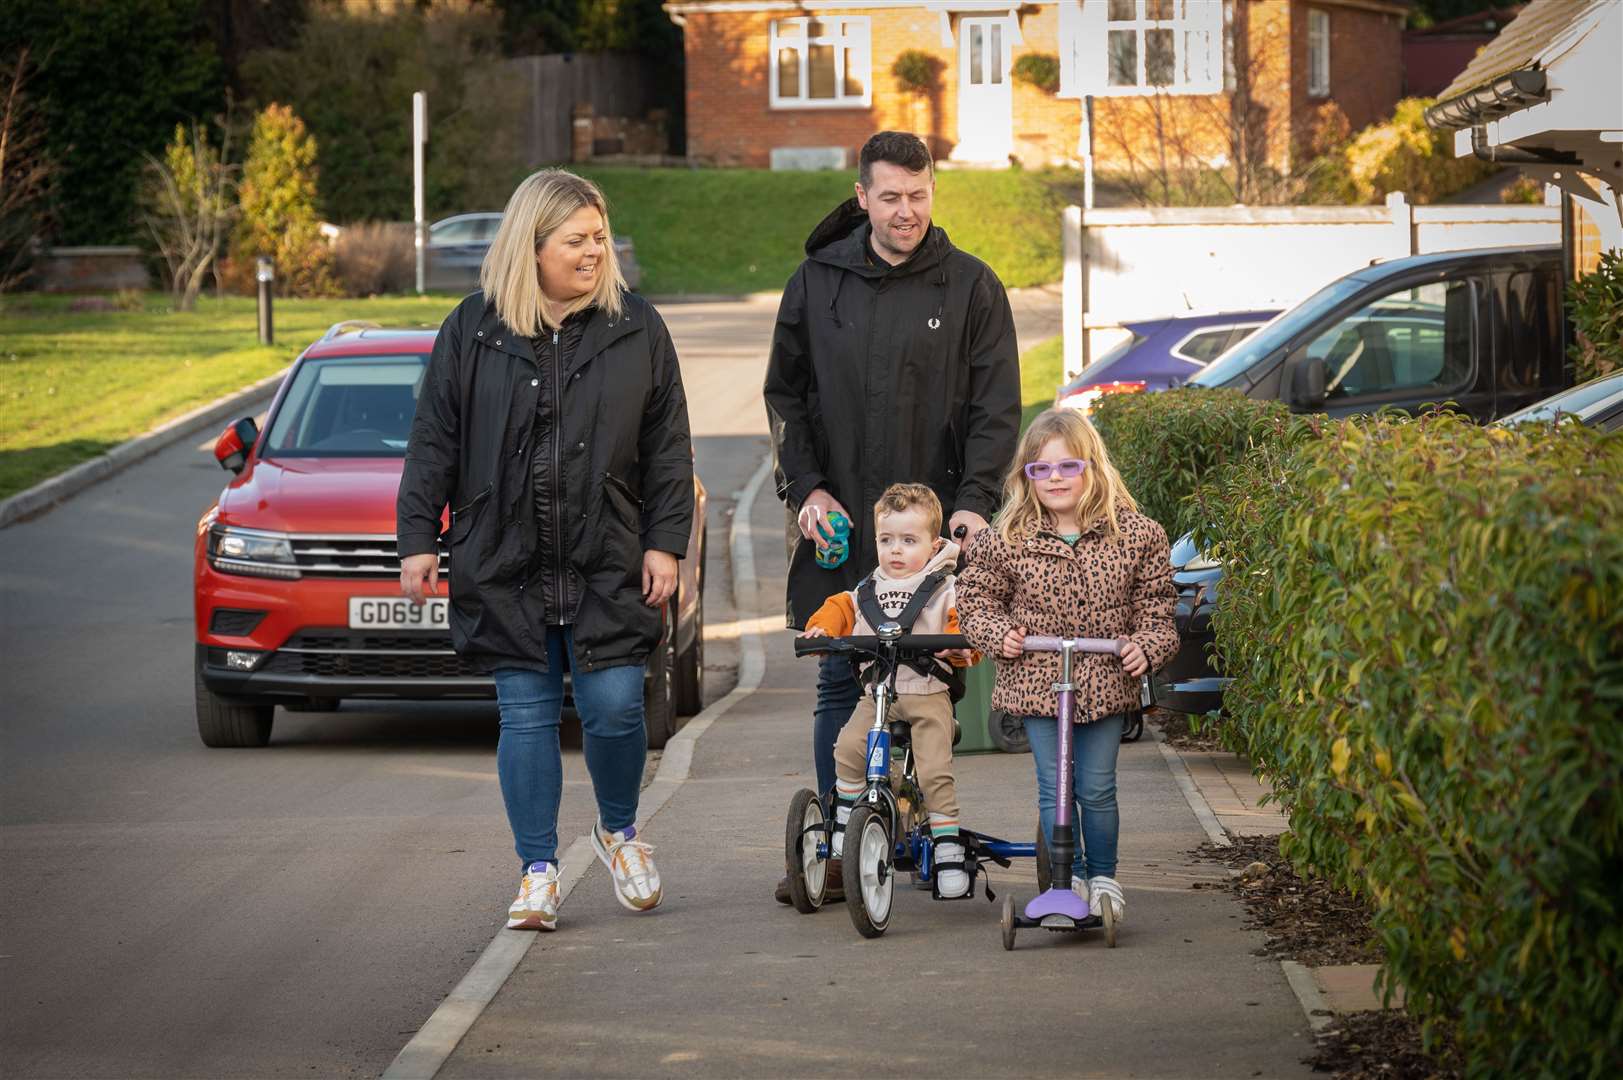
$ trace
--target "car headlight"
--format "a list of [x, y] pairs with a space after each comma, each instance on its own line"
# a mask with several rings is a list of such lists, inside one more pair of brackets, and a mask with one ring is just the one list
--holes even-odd
[[302, 575], [296, 564], [289, 536], [284, 534], [230, 527], [215, 527], [210, 534], [208, 552], [210, 566], [220, 572], [283, 579], [297, 579]]

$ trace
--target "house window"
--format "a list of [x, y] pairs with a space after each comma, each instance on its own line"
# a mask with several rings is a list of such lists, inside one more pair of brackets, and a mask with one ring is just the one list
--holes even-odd
[[1328, 12], [1309, 8], [1308, 17], [1308, 92], [1310, 96], [1325, 97], [1330, 93], [1329, 67], [1330, 51], [1330, 17]]
[[833, 18], [799, 17], [774, 20], [771, 25], [770, 54], [772, 67], [769, 82], [771, 106], [777, 108], [865, 107], [871, 104], [870, 20], [866, 17]]
[[1089, 94], [1116, 96], [1155, 93], [1207, 94], [1221, 91], [1224, 74], [1224, 21], [1227, 4], [1220, 0], [1065, 0], [1061, 5], [1061, 97]]

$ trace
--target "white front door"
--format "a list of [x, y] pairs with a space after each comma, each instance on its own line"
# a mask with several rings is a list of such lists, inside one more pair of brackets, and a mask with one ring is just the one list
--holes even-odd
[[959, 100], [958, 141], [950, 157], [958, 161], [1007, 164], [1012, 150], [1012, 96], [1009, 70], [1012, 48], [1007, 17], [963, 17], [959, 25]]

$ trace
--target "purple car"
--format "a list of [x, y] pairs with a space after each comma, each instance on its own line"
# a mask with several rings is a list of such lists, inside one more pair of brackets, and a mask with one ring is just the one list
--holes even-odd
[[1056, 395], [1056, 405], [1090, 411], [1092, 404], [1105, 394], [1159, 391], [1176, 387], [1275, 316], [1278, 311], [1262, 310], [1136, 320], [1122, 324], [1131, 336], [1092, 361], [1082, 372], [1061, 387]]

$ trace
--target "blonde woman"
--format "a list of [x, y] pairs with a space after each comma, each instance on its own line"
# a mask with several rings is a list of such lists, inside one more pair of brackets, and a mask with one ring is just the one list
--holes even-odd
[[1073, 887], [1096, 911], [1109, 902], [1119, 922], [1126, 906], [1116, 873], [1119, 821], [1116, 794], [1116, 765], [1124, 712], [1138, 706], [1138, 676], [1169, 661], [1178, 647], [1167, 537], [1161, 525], [1139, 513], [1095, 428], [1076, 410], [1050, 410], [1037, 417], [1025, 434], [1004, 486], [1004, 503], [992, 525], [968, 546], [968, 565], [958, 581], [959, 620], [970, 643], [998, 660], [992, 707], [1023, 718], [1037, 773], [1039, 814], [1045, 836], [1053, 843], [1057, 779], [1054, 685], [1059, 675], [1059, 654], [1022, 652], [1026, 634], [1127, 639], [1120, 657], [1083, 654], [1074, 671], [1077, 704], [1073, 787], [1081, 806], [1082, 840], [1073, 870]]
[[665, 325], [650, 304], [626, 290], [616, 261], [604, 199], [595, 184], [564, 171], [546, 169], [523, 180], [510, 199], [480, 275], [481, 289], [464, 299], [442, 325], [421, 389], [398, 497], [397, 524], [402, 591], [417, 603], [439, 590], [437, 546], [443, 512], [450, 506], [450, 626], [455, 649], [494, 674], [500, 712], [497, 772], [523, 874], [509, 914], [509, 928], [554, 930], [558, 909], [557, 821], [562, 785], [558, 731], [566, 663], [583, 729], [584, 754], [599, 809], [591, 840], [623, 907], [644, 912], [660, 904], [659, 873], [634, 827], [646, 744], [643, 708], [644, 664], [662, 632], [661, 609], [672, 594], [692, 525], [693, 487], [689, 424], [677, 358]]

